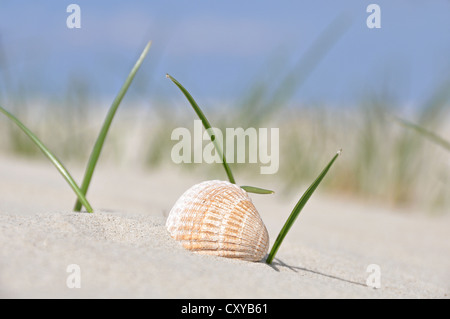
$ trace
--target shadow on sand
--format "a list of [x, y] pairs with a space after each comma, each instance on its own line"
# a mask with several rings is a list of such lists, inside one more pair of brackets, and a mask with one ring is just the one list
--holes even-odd
[[275, 271], [279, 272], [280, 271], [279, 267], [282, 268], [287, 268], [294, 272], [298, 273], [300, 271], [312, 273], [318, 275], [337, 280], [355, 285], [364, 286], [362, 287], [367, 287], [367, 285], [363, 283], [350, 280], [332, 275], [326, 274], [315, 270], [311, 270], [303, 267], [293, 266], [289, 265], [285, 263], [279, 259], [275, 258], [273, 263], [267, 266], [272, 267]]

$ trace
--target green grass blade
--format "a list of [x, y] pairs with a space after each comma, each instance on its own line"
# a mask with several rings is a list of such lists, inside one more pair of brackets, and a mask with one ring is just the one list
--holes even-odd
[[[271, 117], [288, 102], [314, 72], [327, 55], [349, 29], [353, 22], [351, 17], [344, 13], [339, 15], [323, 30], [297, 62], [289, 69], [288, 73], [284, 75], [277, 86], [270, 93], [270, 87], [268, 83], [265, 85], [255, 81], [256, 85], [250, 92], [242, 107], [245, 112], [253, 123], [259, 123]], [[267, 72], [267, 67], [265, 67], [263, 72]], [[276, 74], [273, 74], [269, 77], [271, 78]], [[251, 95], [256, 94], [256, 96]]]
[[406, 127], [414, 130], [424, 137], [433, 142], [441, 146], [447, 150], [450, 151], [450, 142], [444, 139], [433, 132], [426, 129], [421, 126], [418, 125], [400, 118], [395, 118], [400, 124]]
[[55, 166], [69, 184], [77, 196], [80, 201], [84, 206], [89, 213], [94, 212], [91, 206], [85, 197], [85, 196], [67, 170], [63, 165], [39, 139], [36, 135], [31, 132], [24, 124], [13, 115], [0, 106], [0, 111], [13, 121], [40, 149], [44, 154]]
[[[121, 102], [136, 74], [147, 54], [149, 50], [151, 45], [151, 40], [146, 46], [132, 69], [129, 74], [124, 83], [113, 102], [109, 110], [95, 144], [90, 156], [86, 169], [83, 181], [81, 186], [81, 190], [84, 195], [86, 195], [97, 163], [106, 138], [108, 132], [116, 112]], [[78, 199], [75, 205], [74, 210], [80, 212], [82, 204], [79, 199]]]
[[282, 242], [293, 224], [303, 208], [322, 180], [336, 159], [340, 155], [341, 151], [339, 151], [332, 159], [316, 179], [310, 186], [302, 196], [296, 205], [285, 223], [278, 236], [272, 248], [266, 261], [266, 263], [270, 264], [277, 252]]
[[336, 44], [350, 27], [352, 23], [351, 18], [346, 14], [340, 14], [332, 21], [318, 37], [301, 58], [281, 82], [268, 103], [269, 106], [278, 107], [286, 103], [289, 98], [293, 96], [297, 89], [306, 82], [306, 79], [310, 76], [320, 63]]
[[274, 191], [261, 188], [252, 186], [239, 186], [247, 192], [251, 193], [262, 194], [273, 194], [274, 192]]
[[203, 112], [198, 105], [191, 95], [178, 81], [168, 74], [165, 76], [170, 79], [182, 92], [185, 96], [202, 122], [204, 127], [208, 132], [214, 145], [217, 152], [222, 159], [222, 163], [223, 165], [229, 180], [231, 183], [235, 184], [235, 180], [234, 177], [222, 151], [215, 140], [214, 135], [210, 133], [208, 129], [213, 128], [209, 122]]

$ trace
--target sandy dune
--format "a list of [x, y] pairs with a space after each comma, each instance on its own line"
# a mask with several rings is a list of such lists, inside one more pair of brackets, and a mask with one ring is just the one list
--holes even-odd
[[[76, 298], [80, 297], [93, 298], [121, 297], [128, 298], [391, 298], [448, 298], [450, 291], [450, 215], [433, 217], [416, 212], [394, 211], [386, 208], [329, 197], [319, 192], [313, 196], [282, 245], [272, 266], [262, 263], [255, 263], [197, 255], [184, 250], [170, 238], [164, 227], [165, 217], [175, 201], [188, 187], [203, 180], [203, 176], [188, 175], [172, 170], [150, 172], [124, 168], [110, 168], [100, 165], [96, 174], [88, 197], [96, 210], [94, 214], [70, 212], [74, 201], [74, 194], [50, 163], [3, 157], [0, 162], [0, 297], [7, 298], [37, 297]], [[251, 195], [267, 227], [272, 243], [298, 198], [287, 199], [276, 193], [272, 196]], [[381, 273], [381, 289], [367, 288], [366, 281], [370, 273], [366, 271], [370, 264], [379, 265]], [[67, 266], [77, 264], [80, 270], [80, 288], [69, 288]], [[82, 176], [82, 170], [75, 168], [73, 176]]]

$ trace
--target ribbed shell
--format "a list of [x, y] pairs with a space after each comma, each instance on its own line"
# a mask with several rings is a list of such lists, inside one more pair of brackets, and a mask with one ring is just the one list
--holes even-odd
[[256, 209], [246, 191], [231, 183], [224, 181], [213, 180], [200, 183], [193, 186], [184, 193], [177, 201], [171, 210], [166, 222], [166, 226], [170, 234], [175, 240], [180, 241], [184, 248], [198, 253], [231, 258], [236, 258], [251, 261], [259, 261], [267, 254], [269, 242], [268, 232]]

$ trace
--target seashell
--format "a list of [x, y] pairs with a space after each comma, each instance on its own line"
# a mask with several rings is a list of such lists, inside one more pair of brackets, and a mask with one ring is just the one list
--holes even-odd
[[171, 210], [166, 222], [166, 227], [173, 238], [181, 243], [184, 248], [202, 254], [241, 259], [249, 261], [259, 261], [264, 258], [268, 251], [269, 239], [267, 230], [261, 218], [246, 191], [234, 184], [224, 181], [213, 180], [196, 184], [186, 191], [177, 201]]

